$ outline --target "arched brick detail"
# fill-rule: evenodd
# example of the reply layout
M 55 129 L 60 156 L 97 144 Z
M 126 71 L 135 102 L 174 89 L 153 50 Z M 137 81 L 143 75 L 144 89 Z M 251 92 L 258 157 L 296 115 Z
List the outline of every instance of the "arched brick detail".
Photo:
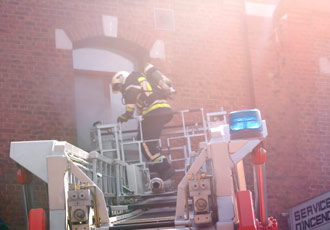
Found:
M 88 23 L 80 23 L 72 24 L 68 25 L 63 28 L 72 42 L 73 43 L 88 39 L 88 38 L 99 37 L 105 37 L 103 26 L 101 18 L 100 20 L 89 21 Z M 126 27 L 130 26 L 122 22 L 118 27 L 118 36 L 117 38 L 126 40 L 144 48 L 149 51 L 157 39 L 154 32 L 152 27 L 148 32 L 145 32 L 145 27 L 143 30 L 135 29 L 130 29 Z
M 104 36 L 102 21 L 98 22 L 94 21 L 87 24 L 71 26 L 69 26 L 64 29 L 67 34 L 73 43 L 78 41 L 83 40 L 87 38 L 93 37 Z
M 122 56 L 124 56 L 128 59 L 135 63 L 138 72 L 143 70 L 145 63 L 149 61 L 149 52 L 145 48 L 140 46 L 137 44 L 130 41 L 119 38 L 114 38 L 101 36 L 99 37 L 93 37 L 87 38 L 83 40 L 77 41 L 73 43 L 73 49 L 86 48 L 96 48 L 109 51 L 118 53 Z
M 152 47 L 154 42 L 157 40 L 156 36 L 149 31 L 151 33 L 148 33 L 142 30 L 140 31 L 132 31 L 127 30 L 129 31 L 125 31 L 121 34 L 123 38 L 133 42 L 145 48 L 150 51 L 151 47 Z

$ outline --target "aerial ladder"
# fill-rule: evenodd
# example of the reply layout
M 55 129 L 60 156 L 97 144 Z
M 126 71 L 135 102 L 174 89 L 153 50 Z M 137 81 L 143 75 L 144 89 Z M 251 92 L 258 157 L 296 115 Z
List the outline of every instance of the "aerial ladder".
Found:
M 165 181 L 150 174 L 148 162 L 144 158 L 141 148 L 144 140 L 135 140 L 137 130 L 123 130 L 120 124 L 100 124 L 92 128 L 91 135 L 94 151 L 87 152 L 67 142 L 52 140 L 11 142 L 10 156 L 20 167 L 27 179 L 32 173 L 48 184 L 49 209 L 47 213 L 42 209 L 25 209 L 29 212 L 28 230 L 70 230 L 140 229 L 157 228 L 170 228 L 204 230 L 277 230 L 277 223 L 274 218 L 268 217 L 265 172 L 266 151 L 263 142 L 267 135 L 266 122 L 261 119 L 259 110 L 234 111 L 229 114 L 222 110 L 212 113 L 205 113 L 203 109 L 178 111 L 176 115 L 180 118 L 181 125 L 165 127 L 161 140 L 150 140 L 159 142 L 163 152 L 167 154 L 177 174 L 173 179 Z M 254 167 L 254 177 L 255 181 L 253 194 L 247 189 L 243 161 L 246 156 L 251 156 Z M 200 114 L 198 122 L 188 118 L 188 114 Z M 142 122 L 142 117 L 136 117 L 137 122 Z M 27 205 L 28 195 L 24 201 Z M 49 224 L 46 226 L 46 216 Z M 193 115 L 193 119 L 199 116 Z

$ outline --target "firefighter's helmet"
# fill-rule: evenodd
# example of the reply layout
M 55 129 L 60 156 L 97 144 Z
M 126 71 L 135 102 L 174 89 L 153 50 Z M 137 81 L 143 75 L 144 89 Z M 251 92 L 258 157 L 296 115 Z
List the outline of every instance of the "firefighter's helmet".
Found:
M 115 93 L 117 93 L 121 91 L 122 87 L 125 82 L 125 81 L 129 74 L 129 72 L 125 71 L 120 71 L 118 72 L 113 76 L 111 84 L 112 88 L 112 92 Z
M 144 73 L 147 74 L 150 70 L 156 68 L 150 63 L 146 63 L 144 70 Z

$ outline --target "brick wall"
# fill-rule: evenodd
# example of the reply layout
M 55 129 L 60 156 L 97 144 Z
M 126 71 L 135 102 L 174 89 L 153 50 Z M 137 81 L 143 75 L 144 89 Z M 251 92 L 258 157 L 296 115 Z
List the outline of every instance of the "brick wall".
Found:
M 275 215 L 280 222 L 280 229 L 287 229 L 285 219 L 278 214 L 287 212 L 290 207 L 329 190 L 328 166 L 329 158 L 328 141 L 330 133 L 329 115 L 330 110 L 327 106 L 330 102 L 329 87 L 330 81 L 327 67 L 320 68 L 320 57 L 329 60 L 330 34 L 325 28 L 329 27 L 329 12 L 323 9 L 329 9 L 329 4 L 322 0 L 313 3 L 313 8 L 308 1 L 300 1 L 298 5 L 296 1 L 280 1 L 273 20 L 249 18 L 249 39 L 252 61 L 256 107 L 261 109 L 263 117 L 267 120 L 269 136 L 265 143 L 268 150 L 267 173 L 270 214 Z M 320 2 L 324 2 L 323 7 L 316 7 Z M 268 35 L 263 36 L 266 30 Z
M 285 22 L 281 21 L 279 15 L 275 20 L 244 16 L 244 4 L 243 0 L 149 1 L 128 0 L 114 1 L 101 0 L 97 1 L 78 0 L 64 1 L 57 0 L 41 1 L 20 0 L 0 1 L 0 112 L 0 187 L 1 216 L 10 225 L 11 229 L 23 229 L 24 224 L 20 187 L 15 181 L 15 164 L 8 158 L 10 141 L 50 139 L 66 140 L 75 144 L 74 89 L 73 85 L 72 50 L 56 50 L 55 45 L 55 29 L 64 29 L 73 43 L 90 37 L 103 36 L 102 15 L 118 16 L 118 37 L 128 40 L 149 50 L 157 39 L 165 40 L 166 60 L 153 60 L 172 80 L 178 92 L 172 104 L 175 110 L 204 107 L 208 111 L 216 111 L 221 105 L 227 111 L 257 107 L 261 109 L 263 118 L 267 120 L 269 131 L 269 137 L 266 142 L 268 153 L 268 185 L 270 214 L 280 218 L 278 213 L 287 212 L 288 207 L 328 189 L 327 172 L 329 123 L 326 119 L 329 113 L 328 105 L 329 75 L 319 73 L 319 56 L 329 57 L 329 34 L 324 31 L 330 24 L 327 13 L 315 14 L 306 9 L 294 9 L 287 6 L 281 6 L 281 12 L 290 12 L 289 17 Z M 154 8 L 166 8 L 173 9 L 175 17 L 175 31 L 154 30 Z M 35 179 L 36 190 L 41 197 L 45 196 L 44 185 Z M 281 219 L 281 229 L 285 229 L 285 220 Z M 36 201 L 45 207 L 41 198 Z
M 24 220 L 20 186 L 16 181 L 15 171 L 16 167 L 13 161 L 9 160 L 9 149 L 11 141 L 56 139 L 74 142 L 75 136 L 74 103 L 73 96 L 72 61 L 71 52 L 56 50 L 54 32 L 55 19 L 47 15 L 49 9 L 45 6 L 34 7 L 29 1 L 0 1 L 0 8 L 0 112 L 0 215 L 11 229 L 24 229 Z M 36 205 L 47 207 L 45 185 L 34 178 Z

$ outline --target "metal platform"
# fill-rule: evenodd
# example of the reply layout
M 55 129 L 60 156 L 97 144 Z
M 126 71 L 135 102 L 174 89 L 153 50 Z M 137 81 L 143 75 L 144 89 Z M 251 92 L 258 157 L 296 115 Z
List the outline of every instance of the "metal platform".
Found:
M 175 212 L 176 200 L 176 196 L 164 196 L 158 197 L 151 198 L 145 201 L 135 205 L 129 206 L 135 209 L 139 208 L 141 211 L 137 214 L 119 221 L 115 222 L 113 226 L 108 229 L 137 229 L 156 228 L 174 227 Z

